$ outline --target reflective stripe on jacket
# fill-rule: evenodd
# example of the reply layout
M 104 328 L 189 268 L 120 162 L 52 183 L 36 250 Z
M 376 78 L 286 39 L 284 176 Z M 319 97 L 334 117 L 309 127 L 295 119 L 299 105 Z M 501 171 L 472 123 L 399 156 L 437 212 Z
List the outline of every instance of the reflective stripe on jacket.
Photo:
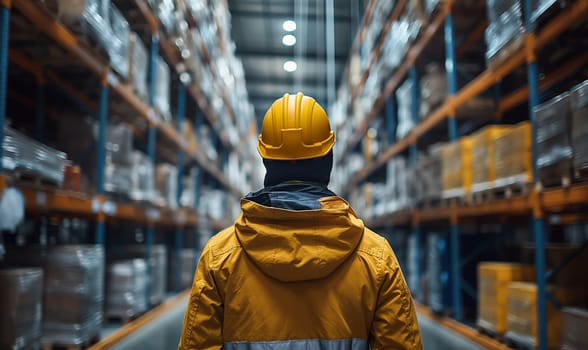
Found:
M 421 349 L 422 345 L 413 302 L 394 253 L 386 240 L 365 227 L 347 203 L 337 195 L 318 198 L 317 209 L 293 210 L 259 204 L 256 198 L 246 198 L 241 201 L 242 213 L 233 225 L 211 238 L 204 249 L 194 279 L 179 346 L 179 350 L 210 349 L 253 350 L 303 349 L 308 350 L 338 350 L 387 349 Z

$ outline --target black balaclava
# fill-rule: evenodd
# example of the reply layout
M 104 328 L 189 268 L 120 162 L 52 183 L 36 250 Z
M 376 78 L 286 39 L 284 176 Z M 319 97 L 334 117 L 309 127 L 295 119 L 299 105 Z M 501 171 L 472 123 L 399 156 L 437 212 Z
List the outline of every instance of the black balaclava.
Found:
M 266 169 L 266 173 L 263 186 L 268 187 L 289 181 L 294 181 L 315 182 L 327 186 L 329 182 L 333 163 L 333 155 L 332 150 L 323 157 L 301 160 L 275 160 L 263 159 L 263 163 Z

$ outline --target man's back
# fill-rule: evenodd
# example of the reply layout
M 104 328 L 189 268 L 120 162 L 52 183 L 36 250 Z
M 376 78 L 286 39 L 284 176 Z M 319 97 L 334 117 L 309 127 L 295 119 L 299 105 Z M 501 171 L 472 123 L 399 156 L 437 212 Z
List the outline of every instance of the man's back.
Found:
M 419 333 L 412 301 L 394 253 L 385 239 L 365 228 L 348 204 L 340 198 L 311 185 L 280 185 L 269 193 L 261 191 L 242 201 L 243 213 L 234 225 L 213 237 L 206 246 L 198 268 L 179 349 L 368 349 L 368 343 L 374 349 L 417 349 L 421 347 Z

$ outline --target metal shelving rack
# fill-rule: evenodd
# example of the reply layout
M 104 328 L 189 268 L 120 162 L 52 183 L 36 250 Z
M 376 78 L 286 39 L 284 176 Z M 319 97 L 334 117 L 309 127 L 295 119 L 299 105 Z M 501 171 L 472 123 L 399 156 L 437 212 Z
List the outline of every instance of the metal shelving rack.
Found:
M 147 124 L 146 140 L 148 157 L 154 164 L 157 150 L 178 166 L 178 200 L 182 191 L 181 173 L 188 161 L 194 162 L 238 199 L 242 194 L 240 189 L 235 187 L 216 165 L 206 159 L 204 155 L 190 149 L 181 134 L 183 121 L 186 116 L 186 96 L 189 91 L 198 106 L 195 121 L 198 131 L 205 117 L 217 132 L 226 152 L 240 151 L 231 147 L 226 135 L 218 123 L 218 118 L 208 105 L 198 86 L 194 84 L 187 86 L 181 82 L 178 87 L 175 127 L 158 121 L 153 106 L 155 82 L 155 61 L 160 47 L 176 75 L 183 74 L 185 66 L 159 28 L 159 23 L 144 0 L 135 0 L 134 3 L 141 12 L 151 31 L 151 44 L 149 50 L 148 103 L 143 102 L 128 85 L 121 82 L 103 59 L 94 55 L 64 26 L 54 19 L 33 0 L 0 0 L 0 145 L 2 144 L 6 108 L 9 61 L 35 76 L 39 87 L 36 100 L 31 102 L 37 107 L 37 137 L 41 139 L 45 116 L 44 86 L 47 78 L 61 88 L 78 106 L 96 116 L 98 121 L 97 164 L 97 182 L 94 195 L 66 191 L 19 187 L 26 200 L 26 209 L 29 214 L 46 214 L 85 217 L 96 221 L 95 243 L 105 244 L 105 225 L 107 221 L 118 220 L 130 221 L 146 226 L 146 258 L 149 259 L 156 227 L 175 228 L 174 250 L 178 253 L 183 247 L 185 230 L 190 227 L 196 227 L 200 221 L 196 213 L 203 174 L 197 176 L 195 188 L 196 208 L 172 210 L 111 201 L 105 196 L 104 185 L 106 130 L 109 106 L 109 98 L 111 93 L 135 111 L 137 119 Z M 92 74 L 100 79 L 100 94 L 97 102 L 85 96 L 55 74 L 47 71 L 25 55 L 9 48 L 11 12 L 15 8 L 37 28 L 65 51 Z M 157 145 L 158 136 L 174 146 L 175 154 L 165 154 L 165 150 Z M 3 171 L 0 161 L 0 196 L 8 185 L 9 179 Z M 209 226 L 214 229 L 224 227 L 227 223 L 212 221 Z M 235 115 L 224 96 L 225 107 L 230 114 Z M 180 288 L 179 277 L 175 283 L 177 292 Z M 3 150 L 0 146 L 0 160 Z M 206 52 L 202 52 L 203 56 L 208 57 Z M 177 260 L 181 254 L 176 254 Z
M 530 16 L 526 16 L 524 45 L 493 70 L 489 68 L 458 90 L 456 80 L 456 52 L 461 53 L 470 45 L 482 36 L 485 23 L 472 33 L 456 51 L 452 11 L 452 0 L 442 2 L 427 26 L 409 50 L 405 60 L 385 83 L 382 95 L 377 98 L 371 109 L 356 128 L 337 160 L 341 162 L 354 150 L 367 131 L 371 121 L 378 117 L 383 108 L 389 131 L 394 130 L 396 108 L 393 96 L 396 89 L 406 78 L 412 80 L 413 84 L 411 113 L 416 125 L 407 137 L 397 140 L 391 131 L 388 136 L 390 146 L 355 174 L 342 188 L 347 192 L 356 187 L 390 160 L 408 150 L 410 164 L 415 164 L 417 157 L 417 141 L 426 133 L 447 119 L 448 138 L 451 143 L 459 137 L 455 115 L 456 109 L 477 96 L 526 63 L 528 80 L 527 85 L 502 98 L 499 102 L 497 114 L 498 119 L 506 111 L 528 101 L 528 109 L 533 131 L 533 183 L 538 184 L 537 169 L 536 127 L 533 116 L 533 108 L 539 104 L 539 92 L 572 74 L 588 62 L 588 55 L 584 53 L 539 81 L 536 53 L 578 22 L 588 18 L 588 1 L 575 1 L 535 33 Z M 452 276 L 460 276 L 460 221 L 470 218 L 494 216 L 502 217 L 529 216 L 533 221 L 532 229 L 535 246 L 535 265 L 538 294 L 537 298 L 539 349 L 547 349 L 546 288 L 545 246 L 546 242 L 545 219 L 556 217 L 558 222 L 577 222 L 578 214 L 558 214 L 578 205 L 588 205 L 588 184 L 577 184 L 569 187 L 544 190 L 535 185 L 528 194 L 511 198 L 500 199 L 480 204 L 459 204 L 455 202 L 447 206 L 418 209 L 407 209 L 370 220 L 365 224 L 374 227 L 411 226 L 411 235 L 421 242 L 421 223 L 445 222 L 450 224 L 451 270 Z M 449 96 L 444 103 L 423 120 L 419 122 L 418 110 L 419 102 L 418 79 L 415 62 L 440 26 L 444 23 L 445 51 L 445 67 L 447 74 Z M 451 278 L 453 319 L 436 317 L 426 306 L 418 305 L 422 314 L 489 348 L 502 349 L 508 348 L 460 323 L 462 316 L 461 283 L 460 278 Z M 375 2 L 370 0 L 353 47 L 357 51 L 365 25 L 369 21 Z M 364 85 L 370 68 L 375 60 L 371 56 L 367 70 L 363 71 L 361 81 L 352 91 L 351 107 Z M 532 0 L 524 0 L 524 13 L 531 13 Z M 391 12 L 389 21 L 393 21 L 398 8 Z M 399 0 L 395 6 L 404 6 L 405 2 Z M 422 275 L 422 265 L 415 268 Z

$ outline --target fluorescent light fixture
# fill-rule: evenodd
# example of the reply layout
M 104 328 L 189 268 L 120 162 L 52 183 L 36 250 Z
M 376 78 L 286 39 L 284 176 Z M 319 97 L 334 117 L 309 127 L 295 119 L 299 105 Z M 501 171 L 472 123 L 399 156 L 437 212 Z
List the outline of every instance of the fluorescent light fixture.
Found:
M 291 32 L 295 30 L 296 30 L 296 22 L 292 20 L 287 20 L 283 22 L 283 29 L 286 31 Z
M 283 69 L 288 72 L 293 72 L 297 70 L 297 63 L 294 61 L 290 60 L 283 63 Z
M 290 34 L 285 34 L 282 39 L 282 43 L 286 46 L 292 46 L 296 44 L 296 38 L 295 36 Z

